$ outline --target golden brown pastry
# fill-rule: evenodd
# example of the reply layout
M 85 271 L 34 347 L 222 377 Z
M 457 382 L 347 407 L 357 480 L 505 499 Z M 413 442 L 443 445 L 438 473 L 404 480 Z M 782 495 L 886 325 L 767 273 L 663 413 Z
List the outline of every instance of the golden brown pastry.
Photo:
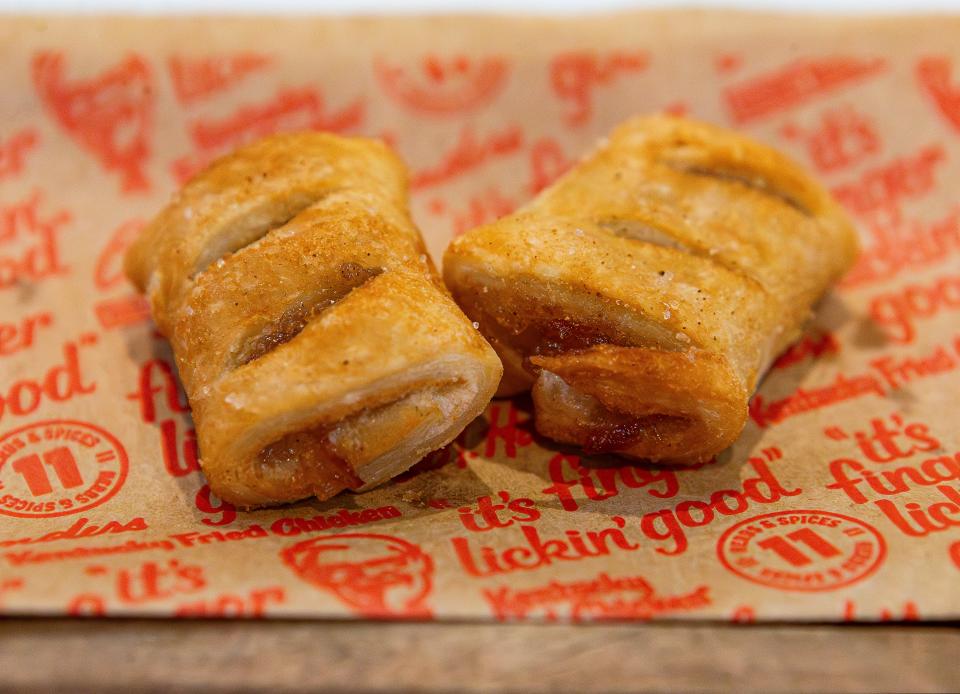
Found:
M 157 325 L 170 338 L 196 425 L 203 469 L 214 493 L 243 507 L 281 503 L 313 495 L 324 500 L 344 489 L 365 489 L 401 473 L 428 453 L 447 444 L 486 406 L 503 371 L 497 357 L 445 291 L 407 212 L 407 181 L 402 163 L 380 142 L 317 133 L 271 136 L 219 160 L 187 184 L 136 241 L 126 257 L 127 274 L 149 298 Z
M 855 231 L 831 196 L 796 164 L 774 150 L 720 128 L 677 118 L 651 117 L 625 122 L 590 156 L 519 212 L 456 239 L 444 257 L 444 277 L 458 302 L 500 354 L 505 370 L 500 396 L 532 389 L 537 429 L 545 436 L 596 451 L 681 464 L 703 462 L 733 443 L 745 424 L 748 400 L 773 358 L 798 336 L 813 304 L 852 263 L 858 250 Z

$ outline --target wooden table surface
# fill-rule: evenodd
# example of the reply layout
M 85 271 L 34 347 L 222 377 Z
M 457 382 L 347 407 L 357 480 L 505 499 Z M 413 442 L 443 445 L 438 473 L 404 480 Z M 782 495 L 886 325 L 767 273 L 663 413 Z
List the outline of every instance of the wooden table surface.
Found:
M 726 626 L 702 624 L 612 625 L 516 625 L 269 621 L 201 621 L 0 619 L 0 691 L 139 691 L 202 690 L 206 692 L 259 690 L 364 691 L 400 690 L 435 691 L 694 691 L 960 691 L 960 629 L 955 626 L 825 626 Z

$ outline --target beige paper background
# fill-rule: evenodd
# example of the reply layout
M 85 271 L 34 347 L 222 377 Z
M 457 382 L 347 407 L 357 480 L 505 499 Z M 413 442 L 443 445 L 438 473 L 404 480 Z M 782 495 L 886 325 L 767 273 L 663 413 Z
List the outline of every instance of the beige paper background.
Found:
M 0 556 L 0 613 L 191 614 L 476 618 L 686 618 L 782 620 L 956 619 L 960 614 L 960 391 L 960 20 L 953 18 L 852 19 L 687 12 L 569 18 L 217 19 L 1 18 L 0 23 Z M 809 395 L 844 378 L 847 397 L 761 427 L 752 419 L 735 447 L 702 469 L 666 472 L 600 458 L 578 461 L 605 498 L 590 499 L 564 450 L 530 436 L 528 404 L 497 401 L 431 469 L 368 493 L 250 513 L 211 513 L 202 475 L 188 467 L 189 417 L 171 409 L 161 365 L 173 360 L 116 272 L 124 231 L 157 211 L 177 185 L 176 168 L 275 128 L 329 127 L 390 138 L 414 172 L 413 212 L 436 259 L 454 232 L 503 213 L 623 118 L 663 108 L 738 127 L 791 153 L 841 193 L 861 228 L 868 259 L 822 304 L 808 335 L 822 353 L 773 370 L 760 388 L 759 416 L 801 388 Z M 481 532 L 466 528 L 458 508 L 477 509 L 482 497 L 515 505 L 498 513 L 501 526 Z M 870 472 L 894 494 L 880 494 L 861 478 L 853 497 L 834 485 L 831 462 L 854 478 Z M 285 549 L 310 541 L 298 556 L 315 567 L 308 577 L 280 560 Z M 737 524 L 753 536 L 747 552 L 738 552 L 722 536 Z M 19 501 L 52 505 L 59 516 L 16 515 Z M 885 454 L 873 431 L 884 426 L 899 458 L 877 463 Z M 167 471 L 161 441 L 171 433 L 178 453 Z M 119 483 L 119 451 L 101 431 L 115 436 L 130 465 Z M 558 494 L 550 462 L 571 485 L 568 497 Z M 341 527 L 284 520 L 339 516 Z M 142 402 L 136 394 L 145 372 L 156 392 Z M 57 431 L 94 434 L 80 441 L 50 440 Z M 113 490 L 111 498 L 87 509 L 82 499 Z

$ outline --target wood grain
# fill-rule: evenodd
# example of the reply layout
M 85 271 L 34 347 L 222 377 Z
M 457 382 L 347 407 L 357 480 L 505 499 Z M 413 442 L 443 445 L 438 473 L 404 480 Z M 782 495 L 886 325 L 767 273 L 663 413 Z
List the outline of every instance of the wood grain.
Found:
M 168 691 L 172 690 L 237 691 L 459 691 L 576 692 L 731 691 L 960 691 L 960 630 L 950 626 L 815 626 L 607 625 L 488 625 L 269 621 L 271 622 L 25 619 L 0 620 L 0 691 Z

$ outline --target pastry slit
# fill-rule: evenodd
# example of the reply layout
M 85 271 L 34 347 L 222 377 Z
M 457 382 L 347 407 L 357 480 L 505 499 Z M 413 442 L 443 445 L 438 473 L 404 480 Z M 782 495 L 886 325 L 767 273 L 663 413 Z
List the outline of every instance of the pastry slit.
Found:
M 297 195 L 288 198 L 278 207 L 265 209 L 261 214 L 249 213 L 227 223 L 224 228 L 212 236 L 197 258 L 189 278 L 193 280 L 219 260 L 257 242 L 269 233 L 286 225 L 306 209 L 328 195 L 330 191 L 325 191 L 321 194 Z
M 778 187 L 774 186 L 770 180 L 760 172 L 694 165 L 667 161 L 667 165 L 671 168 L 682 173 L 695 176 L 707 177 L 744 186 L 780 201 L 807 217 L 813 217 L 813 212 L 795 198 Z
M 234 367 L 240 367 L 258 359 L 279 346 L 293 339 L 312 321 L 347 297 L 350 293 L 363 286 L 382 272 L 382 268 L 367 268 L 355 263 L 349 262 L 341 265 L 340 272 L 346 284 L 337 287 L 323 290 L 310 297 L 301 299 L 285 310 L 281 316 L 263 329 L 258 334 L 247 339 L 238 351 L 234 360 Z
M 741 266 L 721 257 L 715 252 L 698 247 L 688 245 L 682 241 L 673 237 L 660 227 L 651 224 L 641 219 L 622 219 L 615 221 L 605 222 L 600 225 L 613 235 L 633 242 L 649 244 L 667 248 L 705 259 L 722 267 L 729 272 L 738 276 L 751 285 L 761 291 L 766 292 L 766 287 L 761 279 L 748 272 Z
M 623 219 L 600 223 L 602 227 L 615 236 L 637 242 L 650 244 L 691 254 L 699 255 L 698 249 L 691 247 L 670 233 L 662 227 L 652 224 L 646 220 L 634 219 Z

